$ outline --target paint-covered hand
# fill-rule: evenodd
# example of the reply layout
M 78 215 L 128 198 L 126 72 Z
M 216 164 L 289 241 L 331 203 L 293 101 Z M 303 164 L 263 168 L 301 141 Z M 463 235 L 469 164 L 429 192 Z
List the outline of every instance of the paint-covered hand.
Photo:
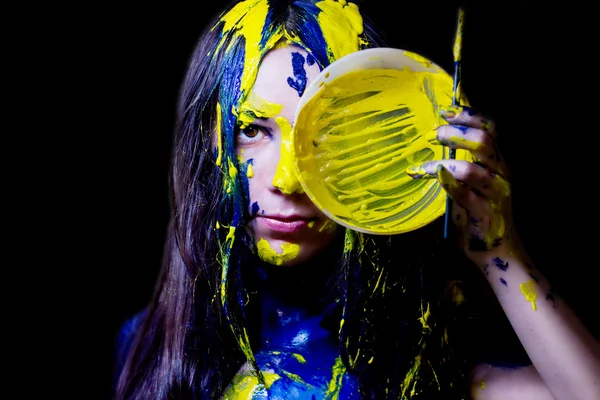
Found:
M 514 244 L 512 238 L 512 219 L 510 207 L 510 187 L 507 168 L 496 145 L 496 137 L 495 124 L 470 108 L 462 106 L 453 106 L 439 111 L 448 124 L 439 127 L 437 131 L 437 139 L 444 145 L 454 149 L 462 149 L 471 153 L 473 161 L 451 159 L 432 161 L 419 165 L 411 166 L 406 172 L 415 179 L 438 179 L 442 186 L 453 200 L 452 219 L 457 229 L 461 246 L 469 258 L 478 264 L 482 264 L 492 250 L 500 248 L 511 251 Z

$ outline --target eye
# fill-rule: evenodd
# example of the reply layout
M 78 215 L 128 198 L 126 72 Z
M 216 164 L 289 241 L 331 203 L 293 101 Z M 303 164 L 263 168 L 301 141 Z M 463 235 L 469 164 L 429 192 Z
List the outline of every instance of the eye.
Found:
M 269 136 L 267 129 L 257 125 L 251 124 L 244 127 L 239 127 L 237 130 L 236 139 L 239 145 L 249 145 L 253 144 L 258 143 L 264 138 Z
M 253 125 L 250 125 L 240 129 L 240 133 L 249 138 L 253 138 L 257 136 L 259 133 L 259 128 Z

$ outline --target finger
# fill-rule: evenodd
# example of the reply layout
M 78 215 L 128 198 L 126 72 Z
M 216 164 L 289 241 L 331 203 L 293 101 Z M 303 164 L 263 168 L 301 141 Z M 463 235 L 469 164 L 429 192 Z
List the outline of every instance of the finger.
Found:
M 479 165 L 462 160 L 437 160 L 411 166 L 406 170 L 407 174 L 416 179 L 434 179 L 439 178 L 439 168 L 444 167 L 452 176 L 456 180 L 466 186 L 476 194 L 490 199 L 495 201 L 510 195 L 510 187 L 508 182 L 503 176 L 494 173 Z
M 458 105 L 460 106 L 452 106 L 440 108 L 438 112 L 448 123 L 453 124 L 467 126 L 474 128 L 480 129 L 484 131 L 494 138 L 496 137 L 496 125 L 493 120 L 484 116 L 476 110 L 470 107 Z
M 489 201 L 478 194 L 468 186 L 454 178 L 453 174 L 446 168 L 440 164 L 436 167 L 437 173 L 437 177 L 441 185 L 451 198 L 455 202 L 461 207 L 465 209 L 469 217 L 470 222 L 476 226 L 479 222 L 484 220 L 490 209 Z
M 471 152 L 475 158 L 491 170 L 497 173 L 504 173 L 504 167 L 500 153 L 492 136 L 491 136 L 481 129 L 460 125 L 453 125 L 451 124 L 438 127 L 437 132 L 437 138 L 440 143 L 454 149 L 463 149 Z

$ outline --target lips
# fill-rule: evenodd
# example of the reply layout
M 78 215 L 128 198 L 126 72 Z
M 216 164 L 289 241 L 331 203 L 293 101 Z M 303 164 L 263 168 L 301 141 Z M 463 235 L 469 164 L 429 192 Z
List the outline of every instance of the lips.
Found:
M 290 216 L 268 216 L 262 215 L 256 217 L 257 221 L 265 225 L 269 229 L 276 232 L 288 233 L 292 233 L 300 231 L 306 228 L 313 218 L 308 218 L 294 215 Z

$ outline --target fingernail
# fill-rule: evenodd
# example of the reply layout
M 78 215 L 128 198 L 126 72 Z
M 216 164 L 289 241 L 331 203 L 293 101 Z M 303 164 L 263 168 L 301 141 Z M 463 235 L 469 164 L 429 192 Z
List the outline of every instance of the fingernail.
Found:
M 426 167 L 426 163 L 422 163 L 424 164 L 415 164 L 410 166 L 406 169 L 406 173 L 410 176 L 415 179 L 431 179 L 436 178 L 437 171 L 433 174 L 427 171 Z
M 439 115 L 443 117 L 444 118 L 453 118 L 455 117 L 462 112 L 463 108 L 460 106 L 449 106 L 447 107 L 443 107 L 438 110 Z

